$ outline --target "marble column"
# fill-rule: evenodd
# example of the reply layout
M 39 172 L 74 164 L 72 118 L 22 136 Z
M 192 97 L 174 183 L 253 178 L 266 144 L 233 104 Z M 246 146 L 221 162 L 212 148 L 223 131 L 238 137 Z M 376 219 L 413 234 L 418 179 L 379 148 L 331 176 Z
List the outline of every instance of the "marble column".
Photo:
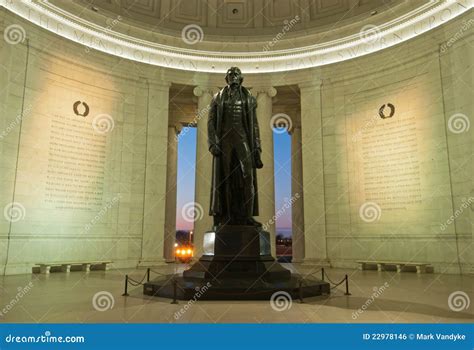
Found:
M 303 262 L 304 256 L 304 209 L 303 186 L 302 152 L 301 131 L 301 126 L 295 124 L 290 132 L 291 136 L 291 157 L 292 161 L 291 168 L 291 175 L 292 179 L 291 184 L 291 188 L 292 196 L 295 200 L 292 206 L 292 263 L 299 263 Z
M 257 169 L 257 175 L 259 202 L 259 215 L 256 219 L 266 226 L 267 231 L 270 233 L 272 255 L 275 256 L 276 250 L 275 237 L 276 233 L 274 215 L 275 217 L 275 192 L 274 169 L 274 156 L 273 133 L 273 128 L 271 121 L 273 115 L 272 110 L 272 97 L 276 96 L 277 90 L 272 87 L 254 87 L 251 92 L 257 97 L 257 116 L 259 124 L 262 149 L 262 161 L 265 166 L 261 169 Z
M 325 207 L 323 151 L 321 107 L 321 84 L 319 82 L 312 85 L 300 85 L 301 113 L 302 173 L 302 182 L 304 193 L 304 212 L 303 216 L 304 224 L 304 263 L 311 264 L 328 265 L 326 239 L 326 218 Z
M 163 84 L 149 83 L 148 88 L 148 104 L 146 140 L 145 180 L 144 201 L 143 234 L 141 252 L 141 258 L 138 266 L 150 266 L 159 265 L 165 262 L 164 257 L 165 225 L 166 193 L 167 189 L 166 178 L 167 174 L 168 140 L 169 89 L 170 84 Z
M 207 123 L 208 119 L 209 105 L 213 95 L 213 88 L 204 86 L 196 86 L 193 91 L 194 95 L 198 97 L 198 107 L 196 119 L 197 123 L 197 141 L 195 179 L 195 206 L 194 231 L 193 236 L 195 253 L 193 257 L 198 258 L 202 255 L 204 233 L 212 229 L 213 219 L 209 214 L 210 202 L 210 196 L 212 172 L 212 158 L 208 148 L 208 144 Z
M 177 173 L 178 151 L 178 138 L 182 127 L 179 123 L 177 126 L 168 126 L 168 149 L 167 156 L 166 199 L 165 233 L 164 250 L 164 257 L 167 262 L 174 262 L 174 246 L 176 235 L 176 219 L 177 197 Z

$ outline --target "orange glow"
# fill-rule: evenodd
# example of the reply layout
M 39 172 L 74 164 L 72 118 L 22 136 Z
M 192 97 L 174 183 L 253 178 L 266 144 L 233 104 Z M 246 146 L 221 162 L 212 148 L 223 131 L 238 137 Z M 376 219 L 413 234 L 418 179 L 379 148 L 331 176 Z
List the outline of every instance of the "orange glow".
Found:
M 177 256 L 184 257 L 192 257 L 193 255 L 193 251 L 192 247 L 181 247 L 180 249 L 176 249 L 175 251 L 175 255 Z

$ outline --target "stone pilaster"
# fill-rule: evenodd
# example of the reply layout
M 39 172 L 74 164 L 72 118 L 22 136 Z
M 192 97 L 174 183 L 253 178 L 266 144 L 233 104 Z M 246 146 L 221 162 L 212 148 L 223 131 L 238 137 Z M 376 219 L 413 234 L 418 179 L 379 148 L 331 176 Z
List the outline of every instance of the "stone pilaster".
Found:
M 321 101 L 321 91 L 320 82 L 313 85 L 304 85 L 300 86 L 301 109 L 302 161 L 302 183 L 304 191 L 304 212 L 303 216 L 304 224 L 304 263 L 328 265 L 326 238 L 326 219 L 325 206 L 324 183 L 323 145 L 322 134 Z
M 304 257 L 304 251 L 305 247 L 304 243 L 304 209 L 303 186 L 302 152 L 301 131 L 301 126 L 297 126 L 295 125 L 290 132 L 291 136 L 291 148 L 292 170 L 291 177 L 292 175 L 291 186 L 292 198 L 294 198 L 294 202 L 292 206 L 292 262 L 299 263 L 303 261 Z
M 207 126 L 209 107 L 213 95 L 213 91 L 212 87 L 198 86 L 193 89 L 194 95 L 198 97 L 198 109 L 196 118 L 197 124 L 197 139 L 196 162 L 195 195 L 195 210 L 194 233 L 194 247 L 195 251 L 194 256 L 198 259 L 202 254 L 204 233 L 212 228 L 213 222 L 213 218 L 209 216 L 211 183 L 212 175 L 212 157 L 208 149 L 208 139 Z
M 257 101 L 257 117 L 259 125 L 262 150 L 262 161 L 265 166 L 261 169 L 257 169 L 257 175 L 259 202 L 259 215 L 256 219 L 266 226 L 266 228 L 270 235 L 272 251 L 274 257 L 276 252 L 275 239 L 276 234 L 274 217 L 275 215 L 275 192 L 274 169 L 274 156 L 273 133 L 273 127 L 271 121 L 273 115 L 272 108 L 272 97 L 276 96 L 277 90 L 272 87 L 256 87 L 251 90 L 256 95 Z
M 174 246 L 176 235 L 176 219 L 177 197 L 177 172 L 178 150 L 178 138 L 182 125 L 168 126 L 168 150 L 167 157 L 166 200 L 165 234 L 164 249 L 164 257 L 167 262 L 171 262 L 174 261 Z
M 149 266 L 158 265 L 164 263 L 165 219 L 166 197 L 167 185 L 166 187 L 168 139 L 169 89 L 170 84 L 161 84 L 149 83 L 149 89 L 146 140 L 146 168 L 145 177 L 143 231 L 140 266 Z

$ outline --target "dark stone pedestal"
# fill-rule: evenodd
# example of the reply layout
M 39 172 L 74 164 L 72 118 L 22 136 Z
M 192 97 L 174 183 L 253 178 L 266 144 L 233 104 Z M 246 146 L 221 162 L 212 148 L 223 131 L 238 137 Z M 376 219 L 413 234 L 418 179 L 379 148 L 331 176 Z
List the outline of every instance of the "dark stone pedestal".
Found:
M 182 276 L 171 276 L 162 277 L 146 283 L 144 287 L 144 294 L 173 298 L 176 289 L 176 298 L 184 300 L 194 298 L 198 294 L 198 299 L 269 299 L 276 291 L 285 291 L 293 297 L 306 297 L 330 293 L 329 283 L 320 280 L 304 278 L 298 275 L 293 274 L 282 266 L 271 256 L 270 241 L 269 233 L 256 226 L 227 226 L 219 227 L 216 231 L 206 232 L 204 238 L 204 255 L 188 270 L 184 271 Z

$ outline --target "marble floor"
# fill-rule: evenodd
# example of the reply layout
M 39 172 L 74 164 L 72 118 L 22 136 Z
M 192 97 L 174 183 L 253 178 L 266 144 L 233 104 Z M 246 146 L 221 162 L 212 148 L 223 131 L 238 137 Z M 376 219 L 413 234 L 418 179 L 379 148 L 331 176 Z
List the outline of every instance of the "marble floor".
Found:
M 308 298 L 302 305 L 297 299 L 278 308 L 267 301 L 198 301 L 192 304 L 182 300 L 177 304 L 171 304 L 170 300 L 143 296 L 141 286 L 130 288 L 130 296 L 123 297 L 124 274 L 129 274 L 140 281 L 146 270 L 119 270 L 80 272 L 22 275 L 0 277 L 0 322 L 91 323 L 111 322 L 126 323 L 293 323 L 349 323 L 353 322 L 414 323 L 429 323 L 474 322 L 473 305 L 458 311 L 453 311 L 448 304 L 449 296 L 454 292 L 463 292 L 464 302 L 473 299 L 473 275 L 426 274 L 367 271 L 334 269 L 325 269 L 332 281 L 340 280 L 347 273 L 350 277 L 350 296 L 345 296 L 343 285 L 332 290 L 331 296 Z M 301 273 L 319 275 L 317 268 L 304 267 L 285 264 L 288 268 L 297 270 Z M 164 273 L 182 270 L 185 266 L 173 264 L 154 269 Z

